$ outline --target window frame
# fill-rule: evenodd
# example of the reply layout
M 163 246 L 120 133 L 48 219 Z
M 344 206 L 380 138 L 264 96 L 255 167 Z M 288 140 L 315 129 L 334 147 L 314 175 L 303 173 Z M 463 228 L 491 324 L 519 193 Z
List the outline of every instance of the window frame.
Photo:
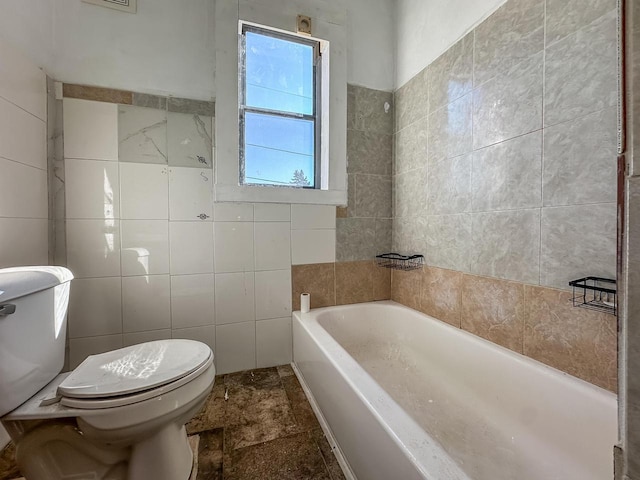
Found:
M 240 186 L 245 187 L 291 188 L 298 189 L 321 190 L 322 111 L 322 48 L 320 41 L 309 36 L 286 32 L 249 22 L 240 21 L 238 77 L 239 157 L 238 181 Z M 248 106 L 246 104 L 246 32 L 250 32 L 312 47 L 313 51 L 313 111 L 312 115 Z M 262 183 L 247 183 L 245 173 L 245 132 L 246 124 L 245 119 L 246 113 L 274 116 L 282 118 L 310 120 L 314 122 L 313 186 L 291 185 L 277 185 Z

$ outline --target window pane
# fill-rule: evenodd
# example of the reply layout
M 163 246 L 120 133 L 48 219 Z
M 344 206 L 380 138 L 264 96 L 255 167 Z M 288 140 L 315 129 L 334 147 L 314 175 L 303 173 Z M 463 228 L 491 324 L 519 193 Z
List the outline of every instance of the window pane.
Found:
M 314 52 L 311 46 L 249 31 L 245 33 L 246 43 L 246 106 L 313 115 L 313 68 Z
M 245 173 L 244 184 L 294 185 L 314 187 L 314 125 L 313 121 L 253 113 L 247 113 L 245 117 Z

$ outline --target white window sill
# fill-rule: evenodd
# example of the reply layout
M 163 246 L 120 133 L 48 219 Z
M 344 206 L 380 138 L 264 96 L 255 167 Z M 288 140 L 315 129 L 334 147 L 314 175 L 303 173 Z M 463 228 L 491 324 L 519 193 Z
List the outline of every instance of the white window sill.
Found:
M 280 187 L 240 186 L 216 184 L 215 189 L 215 202 L 240 202 L 263 203 L 285 203 L 308 204 L 333 205 L 347 205 L 347 192 L 343 190 L 332 190 L 304 189 Z

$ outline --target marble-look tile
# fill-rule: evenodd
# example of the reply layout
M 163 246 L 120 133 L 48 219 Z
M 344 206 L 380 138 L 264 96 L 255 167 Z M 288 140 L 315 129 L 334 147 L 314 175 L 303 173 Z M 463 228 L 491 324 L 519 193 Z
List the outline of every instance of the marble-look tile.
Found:
M 426 249 L 425 238 L 427 217 L 421 216 L 417 217 L 393 218 L 393 228 L 392 251 L 403 254 L 426 254 L 425 249 Z
M 167 112 L 160 110 L 134 106 L 120 105 L 118 109 L 118 126 L 119 160 L 123 162 L 167 164 Z
M 473 63 L 474 33 L 471 32 L 458 41 L 430 65 L 429 86 L 429 113 L 441 107 L 450 103 L 471 91 L 472 87 Z
M 543 52 L 531 56 L 474 90 L 473 95 L 473 148 L 477 149 L 537 130 L 542 127 L 543 79 Z
M 464 274 L 462 282 L 462 302 L 461 325 L 463 329 L 481 337 L 522 354 L 525 308 L 524 285 L 519 283 L 490 278 Z
M 542 208 L 542 238 L 540 268 L 540 285 L 568 289 L 568 281 L 589 276 L 596 276 L 608 278 L 616 278 L 616 239 L 617 211 L 615 203 L 582 205 Z
M 473 241 L 471 251 L 471 273 L 535 284 L 539 282 L 540 263 L 539 259 L 540 241 L 540 209 L 520 210 L 472 214 L 472 235 Z
M 510 69 L 533 54 L 541 51 L 544 47 L 544 0 L 509 0 L 478 26 L 475 30 L 474 79 L 475 87 L 499 74 Z
M 186 424 L 187 433 L 190 435 L 218 428 L 223 427 L 225 423 L 224 421 L 226 412 L 226 407 L 227 403 L 224 399 L 225 393 L 225 386 L 223 380 L 223 376 L 217 376 L 213 388 L 206 401 L 201 411 Z
M 542 132 L 538 131 L 478 150 L 473 153 L 473 162 L 471 178 L 472 204 L 472 211 L 486 211 L 541 207 Z
M 472 148 L 472 116 L 473 98 L 472 94 L 468 94 L 429 114 L 428 126 L 429 158 L 430 162 L 436 161 L 457 156 L 471 152 Z
M 129 91 L 118 90 L 105 88 L 64 83 L 63 86 L 63 97 L 111 103 L 130 105 L 132 102 L 133 93 Z
M 168 161 L 170 165 L 200 168 L 213 168 L 213 149 L 212 118 L 195 114 L 188 114 L 169 112 L 167 116 L 167 141 Z
M 68 267 L 73 271 L 76 278 L 121 276 L 120 256 L 121 251 L 120 242 L 120 221 L 114 220 L 82 220 L 68 219 L 66 225 Z M 25 225 L 21 225 L 22 243 L 31 246 L 29 231 L 25 231 Z M 31 249 L 31 258 L 36 250 Z
M 336 303 L 339 305 L 368 302 L 375 300 L 374 289 L 374 277 L 377 269 L 373 259 L 368 260 L 347 262 L 338 262 L 335 267 L 336 287 Z
M 586 26 L 607 13 L 616 8 L 616 0 L 546 0 L 546 27 L 545 31 L 546 39 L 545 44 L 548 46 L 565 37 Z
M 363 173 L 383 175 L 391 174 L 392 164 L 392 149 L 393 137 L 389 134 L 383 134 L 375 132 L 366 132 L 355 130 L 347 130 L 347 173 Z
M 398 131 L 427 115 L 428 111 L 428 68 L 425 68 L 417 74 L 410 80 L 396 91 L 394 95 L 395 119 L 395 130 Z
M 361 217 L 366 217 L 389 218 L 392 216 L 391 187 L 391 176 L 357 174 L 356 177 L 356 216 Z
M 215 116 L 215 101 L 206 101 L 172 97 L 168 97 L 167 108 L 169 112 L 192 114 L 213 117 Z
M 305 432 L 284 438 L 280 438 L 274 441 L 230 452 L 225 460 L 225 480 L 248 480 L 265 479 L 296 480 L 306 479 L 313 480 L 331 480 L 317 445 Z
M 300 310 L 300 295 L 303 293 L 310 293 L 311 297 L 311 308 L 318 308 L 328 306 L 332 306 L 336 304 L 335 280 L 335 263 L 326 263 L 322 264 L 296 265 L 292 266 L 292 310 Z
M 527 311 L 525 323 L 524 354 L 530 357 L 594 384 L 615 392 L 617 383 L 617 320 L 615 316 L 572 306 L 571 293 L 553 289 L 526 285 L 525 290 Z
M 427 162 L 428 148 L 428 117 L 425 117 L 408 126 L 394 135 L 394 173 L 399 174 L 425 166 Z
M 376 218 L 345 218 L 336 220 L 336 261 L 340 262 L 372 259 L 375 255 L 376 249 L 375 239 L 376 231 Z
M 347 106 L 352 109 L 353 116 L 352 121 L 347 128 L 370 132 L 376 132 L 386 134 L 393 134 L 393 127 L 394 115 L 392 106 L 393 100 L 393 93 L 354 85 L 348 85 L 348 96 L 354 103 Z
M 453 215 L 435 215 L 426 217 L 425 246 L 427 264 L 443 268 L 468 272 L 470 268 L 472 241 L 471 231 L 472 217 L 468 214 L 457 214 Z
M 472 154 L 470 153 L 453 158 L 447 158 L 431 162 L 428 169 L 427 206 L 426 210 L 428 214 L 446 214 L 461 213 L 469 211 L 471 206 L 471 176 Z
M 609 108 L 572 121 L 549 127 L 544 130 L 544 149 L 543 200 L 545 206 L 616 202 L 617 167 L 616 162 L 617 141 L 616 120 L 617 112 L 615 108 Z
M 203 432 L 199 435 L 198 444 L 197 473 L 193 480 L 203 479 L 212 480 L 223 480 L 223 465 L 224 453 L 223 449 L 224 439 L 224 432 L 222 428 Z
M 318 421 L 312 409 L 296 376 L 291 371 L 291 375 L 281 377 L 281 381 L 290 403 L 295 420 L 301 431 L 309 431 L 320 428 Z
M 376 219 L 375 226 L 375 251 L 376 255 L 390 252 L 392 247 L 392 234 L 393 220 L 389 218 L 390 219 Z
M 617 105 L 617 44 L 616 11 L 613 10 L 593 23 L 547 48 L 545 60 L 545 80 L 544 121 L 545 127 Z
M 281 318 L 262 320 L 256 322 L 256 359 L 258 367 L 270 366 L 292 362 L 293 351 L 292 327 L 291 306 L 291 288 L 289 284 L 289 289 L 286 293 L 287 301 L 289 305 L 289 312 L 287 317 Z
M 454 326 L 460 328 L 461 324 L 461 292 L 463 275 L 461 272 L 432 267 L 428 266 L 423 268 L 420 302 L 420 310 L 425 313 Z
M 404 217 L 417 216 L 423 214 L 426 206 L 427 186 L 427 166 L 395 176 L 394 192 L 395 194 L 395 208 L 394 217 Z
M 422 268 L 408 271 L 398 270 L 392 270 L 391 277 L 391 300 L 399 303 L 416 310 L 420 310 L 420 305 L 423 277 Z

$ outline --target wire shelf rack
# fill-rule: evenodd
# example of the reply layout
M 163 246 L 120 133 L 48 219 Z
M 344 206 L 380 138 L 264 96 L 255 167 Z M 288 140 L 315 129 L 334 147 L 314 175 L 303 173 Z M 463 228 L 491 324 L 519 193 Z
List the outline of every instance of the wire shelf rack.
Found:
M 603 312 L 608 314 L 617 315 L 617 295 L 616 280 L 590 276 L 568 282 L 573 289 L 573 305 L 575 306 Z
M 424 256 L 419 254 L 408 256 L 395 253 L 384 253 L 386 254 L 377 255 L 376 260 L 377 266 L 387 268 L 399 270 L 412 270 L 421 268 L 424 264 Z

